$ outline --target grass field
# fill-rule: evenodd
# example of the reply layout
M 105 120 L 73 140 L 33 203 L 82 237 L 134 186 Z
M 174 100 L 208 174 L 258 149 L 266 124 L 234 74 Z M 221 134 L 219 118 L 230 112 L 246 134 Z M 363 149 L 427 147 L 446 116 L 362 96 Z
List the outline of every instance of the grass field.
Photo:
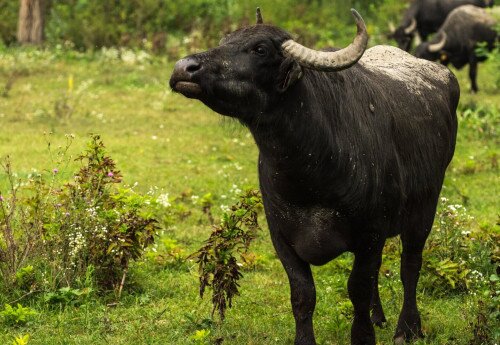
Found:
M 92 57 L 51 51 L 42 53 L 13 51 L 3 53 L 0 59 L 0 91 L 11 80 L 6 97 L 0 97 L 0 157 L 10 156 L 15 171 L 20 177 L 27 176 L 33 169 L 50 171 L 58 167 L 62 178 L 70 179 L 77 166 L 72 160 L 67 167 L 58 165 L 56 157 L 48 151 L 47 140 L 53 149 L 66 143 L 65 133 L 76 135 L 67 155 L 75 157 L 84 148 L 91 132 L 100 134 L 110 155 L 114 158 L 127 183 L 143 193 L 156 187 L 171 197 L 213 195 L 215 217 L 221 214 L 220 206 L 234 203 L 237 190 L 258 186 L 256 170 L 257 150 L 247 131 L 234 121 L 222 118 L 199 103 L 172 93 L 167 85 L 173 63 L 155 59 L 150 62 L 127 63 L 103 54 Z M 152 254 L 133 265 L 123 295 L 118 304 L 114 304 L 114 295 L 93 296 L 77 307 L 70 306 L 55 308 L 44 303 L 43 296 L 34 294 L 19 301 L 39 312 L 30 323 L 20 327 L 0 326 L 0 344 L 11 344 L 16 336 L 30 334 L 29 344 L 220 344 L 293 344 L 294 324 L 289 299 L 289 289 L 286 275 L 274 253 L 263 218 L 263 228 L 251 249 L 256 258 L 253 267 L 247 268 L 241 281 L 241 296 L 236 297 L 224 323 L 210 319 L 211 305 L 209 295 L 202 300 L 198 296 L 197 265 L 191 260 L 158 260 Z M 466 69 L 457 72 L 462 88 L 460 129 L 455 157 L 448 171 L 443 194 L 451 203 L 464 205 L 474 219 L 465 230 L 498 232 L 499 182 L 497 161 L 499 153 L 497 130 L 500 116 L 500 99 L 498 63 L 490 61 L 479 66 L 479 94 L 470 94 Z M 432 273 L 424 270 L 418 296 L 426 338 L 416 344 L 470 344 L 477 319 L 479 299 L 489 303 L 491 297 L 482 295 L 483 289 L 466 291 L 446 289 L 446 293 L 436 293 L 432 288 Z M 324 266 L 314 268 L 318 300 L 314 320 L 318 344 L 348 344 L 352 311 L 347 295 L 346 284 L 352 257 L 346 254 Z M 173 248 L 182 258 L 195 251 L 210 234 L 210 226 L 199 205 L 190 204 L 190 214 L 163 231 L 157 242 L 157 251 L 165 254 Z M 379 344 L 391 344 L 402 300 L 397 258 L 388 252 L 382 268 L 380 292 L 388 320 L 386 328 L 376 330 Z M 0 305 L 14 301 L 11 294 L 0 295 Z M 495 270 L 491 264 L 482 271 L 485 281 Z M 0 191 L 6 188 L 5 176 L 0 175 Z M 487 326 L 499 336 L 498 323 Z M 391 240 L 388 247 L 397 248 L 397 240 Z

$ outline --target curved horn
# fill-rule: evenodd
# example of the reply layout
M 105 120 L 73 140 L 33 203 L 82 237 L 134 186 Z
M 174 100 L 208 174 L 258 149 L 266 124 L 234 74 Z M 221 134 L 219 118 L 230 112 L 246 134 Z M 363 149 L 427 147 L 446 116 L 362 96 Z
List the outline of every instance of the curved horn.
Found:
M 258 6 L 256 9 L 256 24 L 263 24 L 263 20 L 260 8 Z
M 443 49 L 446 43 L 447 37 L 446 33 L 443 30 L 440 35 L 441 35 L 441 39 L 439 42 L 432 44 L 429 45 L 427 49 L 428 49 L 429 52 L 434 53 L 438 52 Z
M 415 31 L 417 26 L 417 20 L 416 22 L 415 18 L 412 18 L 409 26 L 404 29 L 404 33 L 408 35 Z
M 368 36 L 365 24 L 362 18 L 356 10 L 350 9 L 356 21 L 357 29 L 357 34 L 353 42 L 347 48 L 332 52 L 318 51 L 305 47 L 290 39 L 286 41 L 282 44 L 282 48 L 285 54 L 295 59 L 302 66 L 313 69 L 323 71 L 338 71 L 349 67 L 355 64 L 362 56 L 366 48 L 368 40 Z

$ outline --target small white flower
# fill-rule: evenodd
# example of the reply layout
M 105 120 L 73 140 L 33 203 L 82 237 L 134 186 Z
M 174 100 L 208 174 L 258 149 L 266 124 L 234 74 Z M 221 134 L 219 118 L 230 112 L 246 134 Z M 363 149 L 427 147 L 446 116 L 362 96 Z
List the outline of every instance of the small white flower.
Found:
M 160 194 L 157 199 L 156 201 L 161 205 L 165 207 L 170 207 L 171 205 L 170 200 L 169 202 L 169 197 L 168 193 L 164 193 L 166 194 Z

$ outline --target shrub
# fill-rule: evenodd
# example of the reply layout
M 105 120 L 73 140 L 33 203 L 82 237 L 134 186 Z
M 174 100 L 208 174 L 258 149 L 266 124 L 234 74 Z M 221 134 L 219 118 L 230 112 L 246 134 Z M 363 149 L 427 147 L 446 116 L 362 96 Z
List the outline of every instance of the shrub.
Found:
M 17 306 L 12 307 L 10 304 L 6 304 L 4 310 L 0 312 L 0 318 L 5 325 L 12 326 L 17 326 L 26 324 L 32 317 L 38 314 L 36 311 L 28 307 L 24 307 L 18 303 Z
M 222 321 L 224 318 L 227 307 L 231 307 L 232 298 L 239 294 L 238 287 L 238 282 L 242 275 L 240 268 L 242 264 L 238 262 L 235 256 L 248 253 L 249 247 L 255 237 L 258 227 L 258 210 L 263 206 L 259 191 L 251 190 L 241 196 L 239 201 L 223 214 L 221 224 L 215 225 L 212 233 L 203 247 L 193 254 L 199 265 L 200 294 L 202 298 L 207 287 L 211 288 L 213 309 L 212 314 L 217 310 Z
M 33 268 L 24 265 L 29 261 L 41 273 L 43 289 L 62 293 L 61 287 L 91 286 L 95 283 L 99 291 L 114 288 L 120 296 L 130 262 L 139 259 L 149 245 L 153 243 L 158 226 L 153 214 L 154 208 L 159 205 L 152 195 L 140 195 L 131 188 L 119 188 L 122 178 L 120 172 L 116 169 L 114 161 L 106 154 L 104 145 L 98 135 L 92 135 L 86 151 L 76 159 L 81 162 L 81 167 L 70 182 L 60 185 L 55 177 L 59 173 L 58 169 L 52 169 L 49 180 L 45 174 L 34 173 L 26 183 L 15 182 L 9 163 L 5 165 L 7 173 L 11 180 L 10 196 L 3 196 L 0 204 L 0 269 L 4 283 L 12 286 L 16 280 L 25 285 Z M 21 185 L 24 193 L 19 194 Z
M 427 244 L 423 265 L 425 275 L 421 281 L 426 290 L 438 295 L 442 295 L 452 292 L 462 292 L 471 291 L 483 288 L 487 285 L 487 278 L 493 271 L 492 259 L 495 251 L 493 235 L 486 231 L 475 228 L 472 217 L 468 215 L 465 207 L 459 204 L 451 204 L 447 198 L 442 198 L 437 212 L 435 225 Z

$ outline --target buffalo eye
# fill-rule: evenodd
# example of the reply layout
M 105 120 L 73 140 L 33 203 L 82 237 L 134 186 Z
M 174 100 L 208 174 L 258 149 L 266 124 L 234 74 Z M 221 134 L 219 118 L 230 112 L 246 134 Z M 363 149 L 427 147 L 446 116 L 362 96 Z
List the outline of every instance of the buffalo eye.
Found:
M 261 45 L 258 45 L 251 51 L 255 54 L 261 57 L 265 57 L 268 53 L 268 52 L 265 46 Z

